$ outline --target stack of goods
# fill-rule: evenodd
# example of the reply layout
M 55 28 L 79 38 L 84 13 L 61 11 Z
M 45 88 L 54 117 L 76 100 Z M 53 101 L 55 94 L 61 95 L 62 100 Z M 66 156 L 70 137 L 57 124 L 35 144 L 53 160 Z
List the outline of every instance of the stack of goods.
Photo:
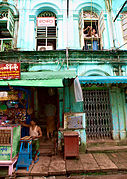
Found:
M 7 144 L 5 145 L 10 144 L 11 144 L 11 130 L 2 130 L 1 128 L 0 133 L 0 145 L 3 144 Z

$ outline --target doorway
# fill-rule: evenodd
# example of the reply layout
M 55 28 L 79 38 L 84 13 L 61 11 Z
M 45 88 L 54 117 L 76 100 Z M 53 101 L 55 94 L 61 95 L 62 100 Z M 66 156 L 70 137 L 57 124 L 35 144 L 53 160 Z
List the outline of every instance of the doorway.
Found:
M 111 139 L 112 139 L 112 124 L 111 109 L 109 95 L 109 90 L 105 89 L 101 89 L 103 90 L 85 90 L 83 91 L 84 105 L 84 111 L 86 114 L 86 131 L 87 139 L 88 141 L 92 140 Z
M 49 132 L 53 131 L 53 135 L 51 136 L 51 132 L 49 135 L 50 135 L 49 137 L 55 137 L 55 133 L 57 133 L 58 116 L 58 98 L 57 89 L 55 88 L 40 88 L 42 87 L 37 88 L 37 90 L 38 107 L 37 118 L 38 124 L 41 128 L 42 129 L 43 137 L 47 138 L 47 130 L 49 127 L 53 129 L 48 129 L 51 131 Z

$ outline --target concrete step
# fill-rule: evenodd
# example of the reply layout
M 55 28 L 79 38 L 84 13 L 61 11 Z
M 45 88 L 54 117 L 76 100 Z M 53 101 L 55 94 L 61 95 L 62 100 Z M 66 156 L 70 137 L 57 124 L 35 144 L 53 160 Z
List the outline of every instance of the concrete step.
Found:
M 54 149 L 55 145 L 55 143 L 51 141 L 47 141 L 45 142 L 40 142 L 40 149 Z
M 55 154 L 54 149 L 41 149 L 40 147 L 39 152 L 40 150 L 40 156 L 51 156 Z
M 108 145 L 109 146 L 114 146 L 118 145 L 118 141 L 110 140 L 90 140 L 92 141 L 87 141 L 87 145 L 88 149 L 90 147 L 99 147 L 103 146 L 103 147 Z
M 108 146 L 104 145 L 106 146 L 97 146 L 87 147 L 86 152 L 89 153 L 96 153 L 100 152 L 98 153 L 103 152 L 114 152 L 127 151 L 127 146 L 117 146 L 119 145 L 115 146 L 111 146 L 107 145 Z

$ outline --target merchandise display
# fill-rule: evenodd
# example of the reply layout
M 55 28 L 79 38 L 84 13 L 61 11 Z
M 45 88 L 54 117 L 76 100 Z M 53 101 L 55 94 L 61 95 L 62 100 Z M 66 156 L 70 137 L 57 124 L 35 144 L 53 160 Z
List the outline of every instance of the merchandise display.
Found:
M 4 125 L 8 124 L 12 124 L 17 123 L 20 121 L 26 121 L 26 108 L 25 93 L 22 91 L 12 91 L 6 92 L 0 91 L 0 125 L 4 126 Z

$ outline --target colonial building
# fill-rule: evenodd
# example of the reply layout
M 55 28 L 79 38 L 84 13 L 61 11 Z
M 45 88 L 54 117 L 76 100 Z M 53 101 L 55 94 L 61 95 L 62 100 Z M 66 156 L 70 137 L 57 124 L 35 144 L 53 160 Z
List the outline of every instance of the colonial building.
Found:
M 127 68 L 126 64 L 127 58 L 127 6 L 124 0 L 119 1 L 103 0 L 59 0 L 53 1 L 35 0 L 0 0 L 0 63 L 21 63 L 21 79 L 17 80 L 1 80 L 0 83 L 1 88 L 9 84 L 14 87 L 19 86 L 25 88 L 30 92 L 28 105 L 34 109 L 33 117 L 36 118 L 45 133 L 46 126 L 45 107 L 49 102 L 56 106 L 55 123 L 56 132 L 60 131 L 59 129 L 64 128 L 64 113 L 84 113 L 86 117 L 83 117 L 85 124 L 84 129 L 78 130 L 81 138 L 81 146 L 84 151 L 87 143 L 96 141 L 117 140 L 122 140 L 126 139 L 127 133 L 127 72 Z M 77 75 L 82 88 L 83 96 L 83 101 L 76 102 L 73 82 Z

